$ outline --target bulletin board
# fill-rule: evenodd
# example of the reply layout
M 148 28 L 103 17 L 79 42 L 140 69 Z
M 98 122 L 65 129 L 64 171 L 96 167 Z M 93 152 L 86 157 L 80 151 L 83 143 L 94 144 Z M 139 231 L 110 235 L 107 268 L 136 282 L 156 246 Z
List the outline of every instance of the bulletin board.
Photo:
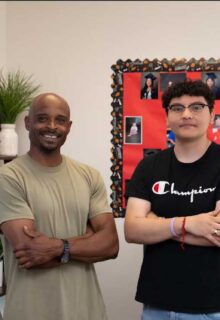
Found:
M 175 143 L 172 132 L 167 126 L 165 110 L 162 107 L 161 97 L 163 92 L 168 86 L 187 78 L 194 79 L 200 79 L 209 85 L 215 96 L 215 103 L 214 107 L 215 119 L 208 131 L 208 138 L 216 143 L 220 143 L 220 59 L 211 58 L 207 60 L 203 58 L 197 60 L 193 58 L 189 60 L 183 59 L 178 60 L 174 58 L 171 60 L 166 59 L 160 60 L 156 59 L 152 60 L 146 59 L 142 61 L 138 59 L 133 61 L 129 59 L 125 61 L 119 60 L 110 68 L 113 70 L 112 79 L 112 100 L 111 123 L 112 127 L 111 132 L 111 141 L 112 145 L 111 152 L 111 207 L 115 217 L 125 217 L 126 202 L 124 196 L 126 185 L 129 181 L 136 166 L 142 158 L 171 146 Z M 150 93 L 147 87 L 151 81 L 151 88 Z

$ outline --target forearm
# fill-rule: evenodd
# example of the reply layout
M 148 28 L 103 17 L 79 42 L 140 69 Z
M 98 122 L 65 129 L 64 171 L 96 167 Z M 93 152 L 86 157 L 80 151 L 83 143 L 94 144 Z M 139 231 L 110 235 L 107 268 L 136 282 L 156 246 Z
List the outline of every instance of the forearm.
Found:
M 198 246 L 215 246 L 213 243 L 203 237 L 193 236 L 195 235 L 186 232 L 184 238 L 184 242 L 187 244 Z M 175 230 L 176 234 L 177 232 L 179 233 L 179 237 L 173 237 L 171 238 L 175 241 L 181 242 L 181 230 L 183 218 L 184 217 L 180 217 L 178 222 L 176 227 L 176 224 L 175 226 Z M 148 215 L 148 217 L 155 218 L 153 219 L 159 218 L 155 213 L 151 212 Z M 176 217 L 175 221 L 177 219 Z
M 191 216 L 185 217 L 184 238 L 184 243 L 191 245 L 198 246 L 203 246 L 207 247 L 214 246 L 219 246 L 220 244 L 220 238 L 218 237 L 207 238 L 207 237 L 200 235 L 196 235 L 187 231 L 188 230 L 192 231 L 191 220 L 193 219 L 195 224 L 195 221 L 201 217 L 200 215 L 196 216 Z M 174 228 L 175 232 L 178 236 L 179 237 L 172 236 L 173 240 L 180 242 L 182 241 L 182 235 L 183 229 L 182 231 L 184 217 L 176 217 L 175 220 Z M 149 216 L 152 218 L 158 218 L 155 213 L 150 212 Z M 207 214 L 201 214 L 205 216 Z M 197 230 L 193 232 L 198 232 Z M 198 222 L 196 223 L 199 223 L 199 219 Z
M 74 260 L 87 263 L 92 263 L 102 261 L 113 258 L 117 257 L 118 247 L 117 242 L 113 239 L 107 242 L 103 241 L 102 234 L 90 234 L 84 233 L 86 234 L 75 237 L 66 239 L 69 243 L 70 249 L 70 258 L 73 262 Z M 49 252 L 48 260 L 50 256 L 50 260 L 36 265 L 37 259 L 32 267 L 43 268 L 51 268 L 60 265 L 59 258 L 62 254 L 63 250 L 63 243 L 61 246 L 57 246 L 57 242 L 60 239 L 51 239 L 51 249 L 47 252 Z
M 23 229 L 26 224 L 30 230 L 34 230 L 35 232 L 35 225 L 34 220 L 28 219 L 19 219 L 17 220 L 13 220 L 2 223 L 1 228 L 1 230 L 5 237 L 12 247 L 13 248 L 14 248 L 21 243 L 26 243 L 29 241 L 29 237 L 25 234 L 24 235 Z
M 170 219 L 162 218 L 157 216 L 151 209 L 151 203 L 148 201 L 143 199 L 130 197 L 128 200 L 125 218 L 124 230 L 125 234 L 125 238 L 127 242 L 132 243 L 149 244 L 153 244 L 161 242 L 173 238 L 169 227 L 170 223 Z
M 35 252 L 29 253 L 31 252 L 30 248 L 34 238 L 25 233 L 24 229 L 28 228 L 29 232 L 35 235 L 35 237 L 39 239 L 41 234 L 37 231 L 35 227 L 34 220 L 28 219 L 16 219 L 18 220 L 13 220 L 6 222 L 1 225 L 1 229 L 5 237 L 14 250 L 15 257 L 17 258 L 18 263 L 20 266 L 26 263 L 29 258 L 27 260 L 27 255 L 30 253 L 30 258 L 34 257 L 37 266 L 43 268 L 53 267 L 58 264 L 52 252 L 53 246 L 57 252 L 57 242 L 50 241 L 50 245 L 47 247 L 47 251 L 45 251 L 44 255 L 47 259 L 42 259 L 40 266 L 39 263 L 39 259 L 35 257 Z M 17 249 L 21 247 L 23 249 L 17 252 Z M 60 243 L 61 247 L 62 250 L 62 243 Z M 43 239 L 42 241 L 44 241 L 44 237 Z M 41 254 L 42 256 L 42 251 Z
M 101 230 L 98 232 L 96 232 L 89 236 L 83 237 L 81 236 L 68 239 L 70 247 L 70 255 L 73 260 L 84 262 L 96 262 L 114 258 L 117 256 L 118 250 L 118 242 L 117 238 L 114 233 L 107 237 L 105 236 L 106 232 L 105 230 Z
M 167 218 L 161 218 L 151 211 L 151 203 L 146 200 L 135 198 L 129 198 L 125 218 L 125 237 L 128 242 L 148 244 L 154 244 L 177 237 L 178 239 L 184 232 L 187 241 L 191 244 L 209 246 L 211 242 L 214 246 L 220 246 L 220 218 L 218 209 L 210 212 L 185 217 Z M 185 220 L 185 226 L 183 223 Z M 217 237 L 216 234 L 216 229 L 217 231 Z
M 191 245 L 198 246 L 210 247 L 211 246 L 217 246 L 214 244 L 210 241 L 202 237 L 195 236 L 191 234 L 187 233 L 186 232 L 184 239 L 184 243 Z M 174 242 L 175 241 L 181 242 L 181 237 L 177 238 L 173 238 Z
M 92 219 L 88 224 L 86 232 L 81 235 L 69 238 L 64 238 L 69 244 L 70 259 L 85 262 L 93 262 L 100 261 L 116 257 L 118 252 L 118 239 L 114 220 L 111 214 L 103 214 Z M 64 252 L 64 243 L 62 239 L 53 238 L 49 238 L 45 235 L 41 233 L 33 231 L 33 232 L 26 228 L 24 230 L 25 234 L 29 236 L 30 240 L 28 244 L 22 244 L 16 247 L 15 253 L 20 265 L 25 268 L 46 267 L 52 267 L 57 265 L 57 262 Z
M 170 220 L 172 219 L 158 217 L 151 210 L 146 217 L 134 217 L 125 222 L 125 237 L 127 242 L 136 243 L 152 244 L 161 242 L 172 238 L 172 235 L 170 231 Z

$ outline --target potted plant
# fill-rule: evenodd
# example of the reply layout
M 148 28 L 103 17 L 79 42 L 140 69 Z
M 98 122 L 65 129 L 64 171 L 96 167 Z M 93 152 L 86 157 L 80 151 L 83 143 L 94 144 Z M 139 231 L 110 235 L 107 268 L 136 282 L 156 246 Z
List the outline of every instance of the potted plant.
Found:
M 32 81 L 32 75 L 28 76 L 20 71 L 14 72 L 8 72 L 5 77 L 1 71 L 0 78 L 0 122 L 1 126 L 0 137 L 0 157 L 12 157 L 17 155 L 18 143 L 17 134 L 15 130 L 15 123 L 18 115 L 29 107 L 33 98 L 35 94 L 38 90 L 40 86 L 38 85 L 34 85 Z

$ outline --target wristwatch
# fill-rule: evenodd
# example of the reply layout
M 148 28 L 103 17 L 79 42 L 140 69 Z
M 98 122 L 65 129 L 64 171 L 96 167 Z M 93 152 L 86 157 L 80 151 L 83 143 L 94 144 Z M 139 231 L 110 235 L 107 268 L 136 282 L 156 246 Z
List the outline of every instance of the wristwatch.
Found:
M 63 241 L 64 245 L 64 249 L 62 255 L 58 257 L 58 261 L 61 263 L 65 263 L 69 262 L 70 258 L 70 251 L 69 242 L 67 240 L 61 239 Z

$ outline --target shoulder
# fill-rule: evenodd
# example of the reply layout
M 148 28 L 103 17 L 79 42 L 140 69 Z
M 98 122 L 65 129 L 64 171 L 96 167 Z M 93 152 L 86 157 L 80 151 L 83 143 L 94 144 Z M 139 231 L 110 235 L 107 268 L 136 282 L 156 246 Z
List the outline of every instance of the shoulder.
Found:
M 1 167 L 0 168 L 0 185 L 4 185 L 4 189 L 7 190 L 13 190 L 13 192 L 17 191 L 19 192 L 23 192 L 24 182 L 29 176 L 30 174 L 30 170 L 28 170 L 26 163 L 25 165 L 24 157 L 26 156 L 21 156 L 6 164 Z
M 85 163 L 78 161 L 67 156 L 64 156 L 64 157 L 66 161 L 67 165 L 71 166 L 79 170 L 79 171 L 91 173 L 93 174 L 94 172 L 95 174 L 99 173 L 99 171 L 93 167 Z
M 161 164 L 164 164 L 166 167 L 166 163 L 168 163 L 170 161 L 171 155 L 173 151 L 173 147 L 172 147 L 157 152 L 157 153 L 152 154 L 145 157 L 139 162 L 134 171 L 133 176 L 134 177 L 138 177 L 142 179 L 150 175 L 161 167 Z
M 102 179 L 101 175 L 99 171 L 93 167 L 89 165 L 71 158 L 67 156 L 64 156 L 66 160 L 67 167 L 74 171 L 74 172 L 78 174 L 82 177 L 86 179 L 91 183 L 91 182 L 95 183 L 94 182 L 102 181 Z
M 212 148 L 214 149 L 212 150 L 218 150 L 219 152 L 220 148 L 220 145 L 214 142 L 212 142 L 210 146 Z
M 214 142 L 212 142 L 210 146 L 209 151 L 211 155 L 213 154 L 220 155 L 220 145 Z
M 7 163 L 0 167 L 0 176 L 11 176 L 16 175 L 23 169 L 21 168 L 25 169 L 27 167 L 25 163 L 26 154 L 15 159 L 10 162 Z
M 169 160 L 171 155 L 173 152 L 173 147 L 169 148 L 166 149 L 162 150 L 161 150 L 151 155 L 147 156 L 140 161 L 140 165 L 141 163 L 144 167 L 145 165 L 148 166 L 150 164 L 156 163 L 162 161 Z

